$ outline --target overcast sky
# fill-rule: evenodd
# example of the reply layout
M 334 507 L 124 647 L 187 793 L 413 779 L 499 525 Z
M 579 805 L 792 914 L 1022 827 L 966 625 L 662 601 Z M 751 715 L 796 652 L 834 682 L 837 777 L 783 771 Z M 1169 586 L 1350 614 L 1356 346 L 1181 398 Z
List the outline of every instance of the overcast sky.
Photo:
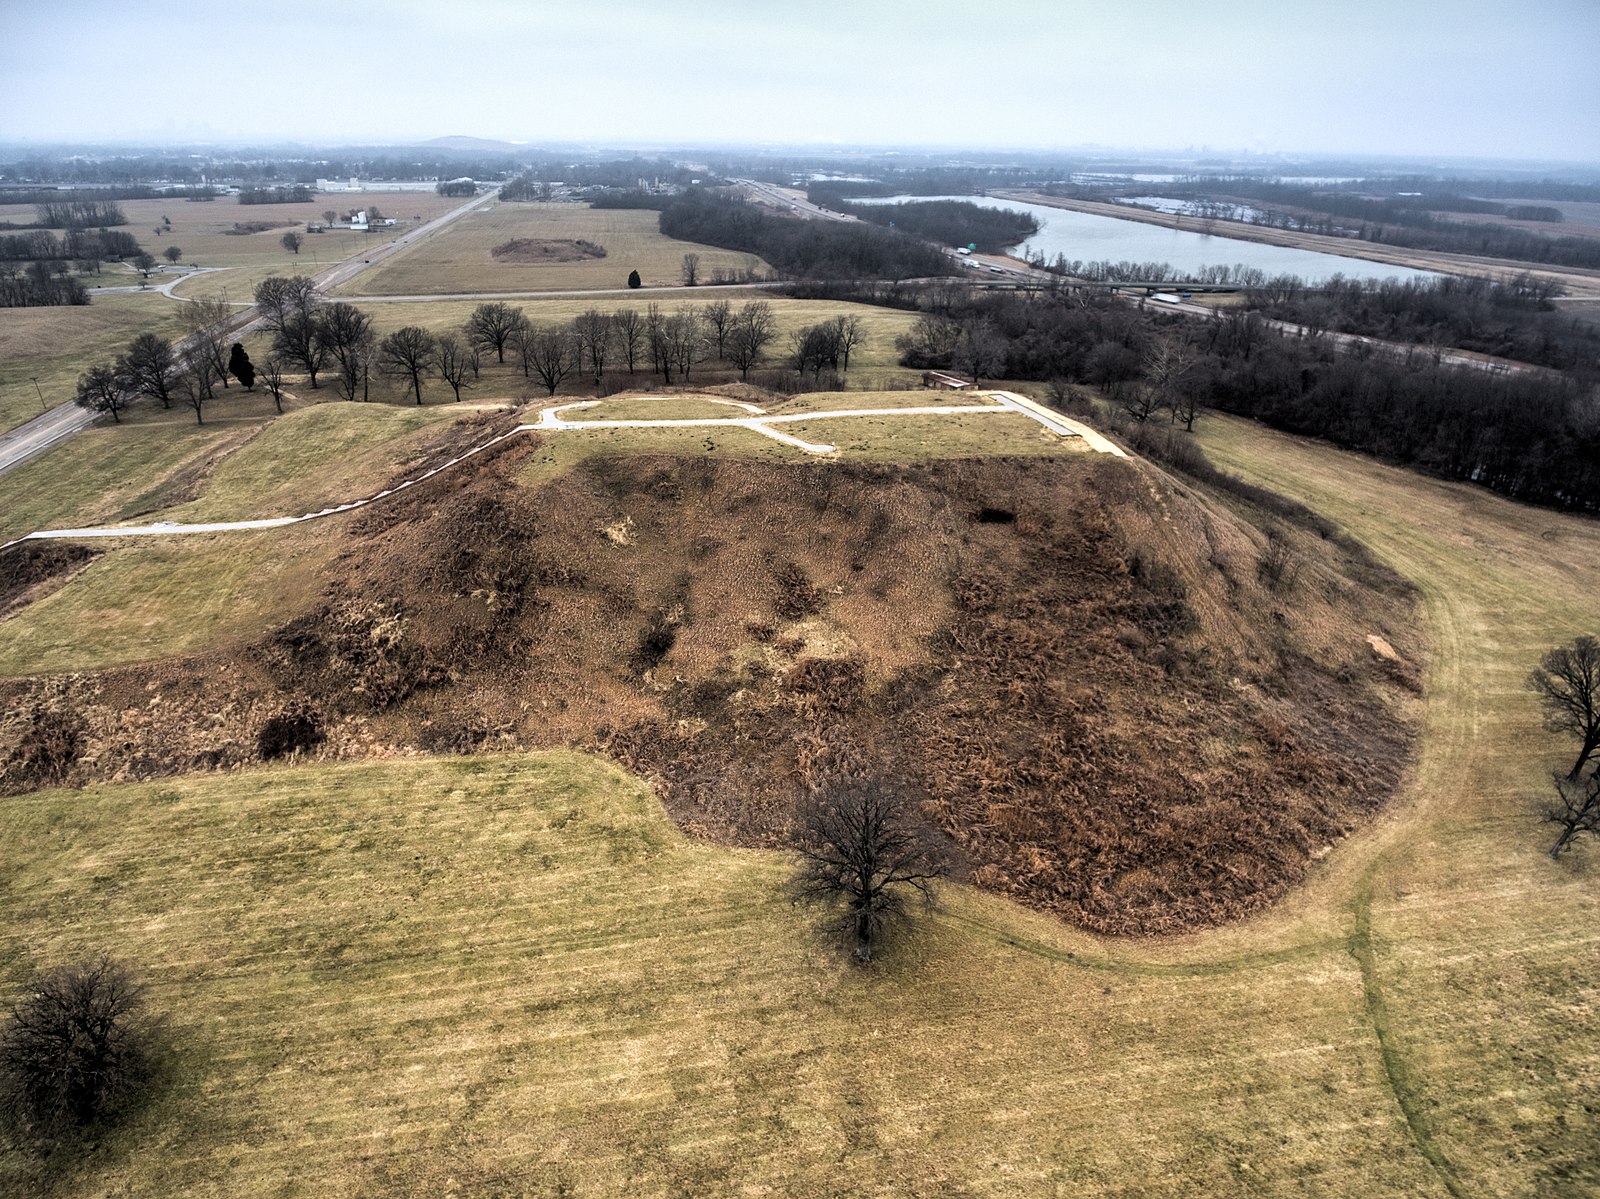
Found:
M 633 0 L 390 0 L 386 4 L 290 0 L 0 0 L 0 139 L 419 140 L 451 134 L 540 142 L 751 142 L 1021 147 L 1110 146 L 1600 160 L 1600 0 Z

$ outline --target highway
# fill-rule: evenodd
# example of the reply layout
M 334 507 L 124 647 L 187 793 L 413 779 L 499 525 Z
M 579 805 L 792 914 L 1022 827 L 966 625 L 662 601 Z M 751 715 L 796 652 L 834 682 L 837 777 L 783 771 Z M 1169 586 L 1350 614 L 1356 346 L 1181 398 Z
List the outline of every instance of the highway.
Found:
M 99 415 L 71 402 L 57 406 L 28 422 L 0 435 L 0 475 L 12 469 L 93 423 Z M 324 292 L 347 282 L 416 242 L 497 198 L 500 189 L 496 187 L 393 241 L 329 267 L 313 278 L 318 291 Z M 234 335 L 241 336 L 253 330 L 259 322 L 251 304 L 238 314 Z M 189 273 L 158 288 L 161 293 L 174 300 L 184 299 L 171 293 L 173 287 L 201 271 Z M 174 350 L 180 354 L 186 348 L 186 342 L 179 341 Z

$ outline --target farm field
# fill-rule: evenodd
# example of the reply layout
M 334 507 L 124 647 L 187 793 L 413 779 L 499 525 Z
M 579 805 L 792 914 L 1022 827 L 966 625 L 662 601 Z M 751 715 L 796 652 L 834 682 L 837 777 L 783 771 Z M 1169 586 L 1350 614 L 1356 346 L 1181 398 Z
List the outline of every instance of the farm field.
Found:
M 217 274 L 200 276 L 176 289 L 178 295 L 227 298 L 247 303 L 259 279 L 276 274 L 315 274 L 321 269 L 404 233 L 409 227 L 445 213 L 465 201 L 428 192 L 316 193 L 305 203 L 242 205 L 233 196 L 207 202 L 190 202 L 181 198 L 118 201 L 129 221 L 118 229 L 130 233 L 165 267 L 164 248 L 174 244 L 183 251 L 180 264 L 230 268 Z M 304 234 L 306 224 L 321 222 L 324 210 L 343 212 L 375 206 L 398 222 L 394 228 L 365 234 L 333 230 L 319 234 Z M 85 279 L 88 286 L 113 286 L 139 282 L 134 273 L 107 263 L 101 276 Z M 0 221 L 28 222 L 35 218 L 32 205 L 0 205 Z M 279 244 L 284 233 L 292 230 L 305 235 L 300 254 L 292 254 Z M 273 226 L 258 233 L 233 234 L 234 226 L 254 222 Z M 172 228 L 154 232 L 166 217 L 172 221 Z
M 181 305 L 154 293 L 107 295 L 95 297 L 91 305 L 79 306 L 0 309 L 0 433 L 41 414 L 40 394 L 50 408 L 74 399 L 78 376 L 90 365 L 115 358 L 136 335 L 147 331 L 171 338 L 181 335 Z M 108 266 L 104 280 L 112 281 L 114 267 Z
M 11 936 L 0 960 L 0 991 L 46 962 L 106 944 L 143 966 L 169 1025 L 171 1087 L 128 1128 L 102 1141 L 84 1166 L 39 1175 L 20 1159 L 0 1157 L 0 1184 L 48 1195 L 454 1192 L 595 1195 L 1588 1195 L 1600 1184 L 1596 1128 L 1596 847 L 1551 862 L 1537 813 L 1556 748 L 1521 681 L 1541 650 L 1592 626 L 1600 569 L 1600 528 L 1208 414 L 1200 438 L 1219 465 L 1319 508 L 1421 586 L 1433 646 L 1420 755 L 1406 791 L 1371 824 L 1331 850 L 1301 887 L 1262 915 L 1204 934 L 1144 941 L 1096 938 L 991 897 L 953 887 L 943 910 L 870 973 L 846 967 L 784 898 L 785 856 L 685 841 L 641 783 L 599 761 L 566 752 L 271 769 L 9 798 L 0 817 L 16 868 L 0 902 Z M 577 434 L 546 439 L 528 465 L 554 473 Z
M 709 282 L 717 270 L 768 273 L 767 265 L 754 256 L 664 237 L 657 228 L 658 214 L 651 210 L 592 209 L 584 204 L 497 202 L 378 266 L 338 290 L 350 294 L 394 295 L 625 288 L 629 271 L 638 270 L 645 288 L 681 284 L 681 264 L 684 253 L 699 253 L 701 280 Z M 493 258 L 492 249 L 517 239 L 591 242 L 605 248 L 607 256 L 579 261 L 522 263 Z

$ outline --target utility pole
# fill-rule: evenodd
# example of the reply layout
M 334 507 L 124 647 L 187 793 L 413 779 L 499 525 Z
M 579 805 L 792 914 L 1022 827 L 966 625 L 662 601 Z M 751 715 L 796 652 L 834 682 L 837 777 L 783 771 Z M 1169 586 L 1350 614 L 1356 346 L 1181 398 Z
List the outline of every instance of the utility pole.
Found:
M 41 413 L 45 413 L 49 410 L 42 394 L 37 376 L 30 376 L 31 380 L 34 382 L 41 406 Z

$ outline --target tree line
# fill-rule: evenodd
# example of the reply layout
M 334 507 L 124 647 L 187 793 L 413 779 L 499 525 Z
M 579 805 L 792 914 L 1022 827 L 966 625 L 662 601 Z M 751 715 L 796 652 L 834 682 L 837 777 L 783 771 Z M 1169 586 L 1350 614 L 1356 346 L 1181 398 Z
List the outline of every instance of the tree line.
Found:
M 893 204 L 844 204 L 842 210 L 862 219 L 951 247 L 975 246 L 982 253 L 1000 253 L 1038 232 L 1038 222 L 1031 214 L 981 206 L 966 201 L 939 200 L 905 202 Z
M 278 186 L 256 185 L 242 188 L 237 198 L 240 205 L 278 204 L 283 203 L 303 203 L 313 199 L 313 188 L 304 184 L 291 184 Z
M 1345 192 L 1318 190 L 1262 179 L 1236 179 L 1227 181 L 1224 196 L 1215 185 L 1205 191 L 1170 189 L 1175 198 L 1196 200 L 1221 199 L 1285 204 L 1286 208 L 1259 208 L 1243 215 L 1247 223 L 1334 236 L 1353 236 L 1362 240 L 1408 248 L 1468 254 L 1545 264 L 1591 268 L 1600 266 L 1600 239 L 1568 235 L 1551 235 L 1516 227 L 1438 216 L 1438 211 L 1512 216 L 1511 206 L 1489 201 L 1477 201 L 1444 192 L 1377 198 Z M 1560 210 L 1546 206 L 1524 206 L 1519 219 L 1560 220 Z
M 45 230 L 14 234 L 0 235 L 0 260 L 12 261 L 31 260 L 76 260 L 83 263 L 96 263 L 103 260 L 137 256 L 142 248 L 132 234 L 118 230 L 69 229 L 60 236 Z
M 1462 275 L 1410 280 L 1361 280 L 1336 277 L 1314 287 L 1292 277 L 1247 290 L 1247 301 L 1265 316 L 1315 329 L 1475 351 L 1565 370 L 1600 362 L 1600 328 L 1559 312 L 1552 301 L 1560 289 L 1549 281 L 1525 275 L 1500 281 Z
M 660 211 L 659 228 L 665 236 L 758 255 L 786 275 L 807 278 L 869 278 L 902 279 L 951 274 L 953 267 L 945 254 L 921 239 L 866 223 L 792 219 L 768 214 L 758 206 L 736 198 L 693 187 L 670 200 Z
M 114 423 L 120 423 L 120 415 L 135 398 L 146 397 L 169 409 L 176 403 L 190 408 L 201 425 L 205 407 L 214 397 L 218 383 L 226 390 L 233 378 L 247 390 L 253 390 L 259 374 L 241 343 L 231 340 L 231 330 L 238 316 L 228 303 L 219 299 L 202 299 L 184 305 L 185 337 L 177 342 L 150 332 L 138 334 L 114 360 L 93 364 L 78 377 L 75 402 L 89 410 L 112 415 Z M 268 377 L 268 385 L 281 408 L 282 372 Z
M 67 273 L 65 261 L 35 261 L 20 269 L 15 262 L 0 262 L 0 308 L 87 305 L 91 301 L 88 291 L 81 281 Z
M 1445 477 L 1476 483 L 1525 502 L 1588 512 L 1600 512 L 1600 394 L 1577 379 L 1552 372 L 1499 375 L 1440 364 L 1432 355 L 1342 351 L 1321 337 L 1276 334 L 1258 315 L 1239 311 L 1202 324 L 1138 308 L 1095 288 L 1051 294 L 971 294 L 952 287 L 897 341 L 902 366 L 961 370 L 966 374 L 1094 385 L 1137 421 L 1167 410 L 1173 396 L 1188 408 L 1187 424 L 1201 407 L 1212 407 Z

